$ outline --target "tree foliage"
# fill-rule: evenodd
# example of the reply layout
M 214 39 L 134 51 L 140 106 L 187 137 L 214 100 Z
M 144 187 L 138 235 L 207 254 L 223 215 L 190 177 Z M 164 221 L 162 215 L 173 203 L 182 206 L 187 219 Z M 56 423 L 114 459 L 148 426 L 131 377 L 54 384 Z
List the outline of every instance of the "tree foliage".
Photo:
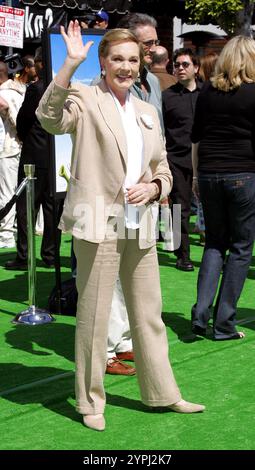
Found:
M 255 0 L 186 0 L 185 5 L 190 14 L 190 21 L 202 24 L 210 22 L 218 24 L 229 34 L 241 34 L 250 35 L 250 29 L 254 7 Z

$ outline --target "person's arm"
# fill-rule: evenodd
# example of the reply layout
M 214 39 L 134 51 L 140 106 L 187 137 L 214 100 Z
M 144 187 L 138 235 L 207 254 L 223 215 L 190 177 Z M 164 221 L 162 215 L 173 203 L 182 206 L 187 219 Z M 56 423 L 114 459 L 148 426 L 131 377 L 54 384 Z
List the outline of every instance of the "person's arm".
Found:
M 55 77 L 55 83 L 60 86 L 64 88 L 68 88 L 71 78 L 74 73 L 81 63 L 86 60 L 87 54 L 89 50 L 93 43 L 93 41 L 89 41 L 84 45 L 82 40 L 81 29 L 77 20 L 69 22 L 66 34 L 64 26 L 60 26 L 60 31 L 66 45 L 67 55 L 64 63 Z
M 2 100 L 2 111 L 1 116 L 4 120 L 6 122 L 13 128 L 16 128 L 16 120 L 18 112 L 23 100 L 23 97 L 21 93 L 14 89 L 10 88 L 8 89 L 1 89 L 0 92 L 0 96 Z
M 197 172 L 198 162 L 198 150 L 199 144 L 203 136 L 205 125 L 207 119 L 208 101 L 207 102 L 208 94 L 208 87 L 210 87 L 210 83 L 206 83 L 203 87 L 197 99 L 195 110 L 193 123 L 191 135 L 192 147 L 192 156 L 193 178 L 192 191 L 197 198 L 199 198 L 198 176 Z
M 29 85 L 26 91 L 24 100 L 18 113 L 16 122 L 16 126 L 17 132 L 19 139 L 23 142 L 29 133 L 31 128 L 36 121 L 36 117 L 35 112 L 39 103 L 41 97 L 43 93 L 43 83 L 41 87 L 38 81 L 37 83 Z
M 192 190 L 196 197 L 199 198 L 198 178 L 197 168 L 198 164 L 198 150 L 199 142 L 195 143 L 192 143 L 192 161 L 193 175 Z
M 67 48 L 67 55 L 64 63 L 55 77 L 48 87 L 41 99 L 38 107 L 36 111 L 36 115 L 44 130 L 53 135 L 68 133 L 72 134 L 75 131 L 81 111 L 82 105 L 77 89 L 70 86 L 70 80 L 73 74 L 82 61 L 86 59 L 87 53 L 93 42 L 89 41 L 85 46 L 83 45 L 80 27 L 77 21 L 70 21 L 66 34 L 64 27 L 61 27 L 61 33 Z
M 197 175 L 198 157 L 198 150 L 199 142 L 195 143 L 192 143 L 192 162 L 193 174 L 193 178 L 197 179 Z

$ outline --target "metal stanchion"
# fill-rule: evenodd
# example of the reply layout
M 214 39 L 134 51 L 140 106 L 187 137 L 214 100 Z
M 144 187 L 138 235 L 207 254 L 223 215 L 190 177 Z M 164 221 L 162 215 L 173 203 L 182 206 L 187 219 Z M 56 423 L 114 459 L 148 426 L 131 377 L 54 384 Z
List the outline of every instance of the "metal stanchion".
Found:
M 34 214 L 34 181 L 35 165 L 27 164 L 24 167 L 24 171 L 27 178 L 26 191 L 27 221 L 27 232 L 28 254 L 28 284 L 29 304 L 29 308 L 17 314 L 12 323 L 21 323 L 29 325 L 35 325 L 47 323 L 54 321 L 52 316 L 47 310 L 41 309 L 35 306 L 36 271 L 35 241 L 34 230 L 35 215 Z

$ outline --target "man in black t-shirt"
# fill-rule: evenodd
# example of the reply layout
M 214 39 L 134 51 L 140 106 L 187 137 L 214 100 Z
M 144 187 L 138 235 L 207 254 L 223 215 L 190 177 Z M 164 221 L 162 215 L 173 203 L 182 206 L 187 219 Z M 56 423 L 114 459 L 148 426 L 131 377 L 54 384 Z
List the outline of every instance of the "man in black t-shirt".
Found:
M 178 82 L 174 85 L 162 92 L 163 108 L 163 114 L 165 130 L 167 155 L 169 166 L 173 175 L 173 187 L 170 196 L 171 204 L 181 204 L 181 239 L 180 246 L 174 250 L 177 257 L 176 268 L 186 271 L 193 271 L 194 267 L 190 259 L 189 232 L 189 226 L 190 206 L 192 194 L 192 172 L 191 149 L 191 132 L 196 102 L 201 86 L 196 80 L 196 76 L 199 68 L 198 62 L 191 49 L 182 48 L 174 52 L 174 71 Z

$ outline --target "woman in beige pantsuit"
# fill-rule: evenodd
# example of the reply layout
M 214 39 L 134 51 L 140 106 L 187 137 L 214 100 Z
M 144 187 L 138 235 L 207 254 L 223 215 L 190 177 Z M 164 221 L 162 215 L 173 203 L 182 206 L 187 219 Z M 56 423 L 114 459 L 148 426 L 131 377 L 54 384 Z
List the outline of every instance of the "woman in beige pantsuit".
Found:
M 114 286 L 119 272 L 129 317 L 136 361 L 137 374 L 142 400 L 148 406 L 164 406 L 177 412 L 188 413 L 205 410 L 203 406 L 184 401 L 176 384 L 168 358 L 168 346 L 165 328 L 161 318 L 161 298 L 159 272 L 155 242 L 155 233 L 150 202 L 166 197 L 171 188 L 172 180 L 168 166 L 156 108 L 130 95 L 129 90 L 138 75 L 142 53 L 138 40 L 128 30 L 118 29 L 107 32 L 100 43 L 99 55 L 103 78 L 98 85 L 90 87 L 78 84 L 69 85 L 71 78 L 77 68 L 86 57 L 92 43 L 83 44 L 78 22 L 71 21 L 66 32 L 61 26 L 61 32 L 67 47 L 67 56 L 62 67 L 44 94 L 36 114 L 43 127 L 52 134 L 71 133 L 73 140 L 71 176 L 60 227 L 74 236 L 74 248 L 77 259 L 77 277 L 78 299 L 76 337 L 76 389 L 77 411 L 82 414 L 84 424 L 92 429 L 101 430 L 105 428 L 104 416 L 105 398 L 103 383 L 106 365 L 108 323 Z

